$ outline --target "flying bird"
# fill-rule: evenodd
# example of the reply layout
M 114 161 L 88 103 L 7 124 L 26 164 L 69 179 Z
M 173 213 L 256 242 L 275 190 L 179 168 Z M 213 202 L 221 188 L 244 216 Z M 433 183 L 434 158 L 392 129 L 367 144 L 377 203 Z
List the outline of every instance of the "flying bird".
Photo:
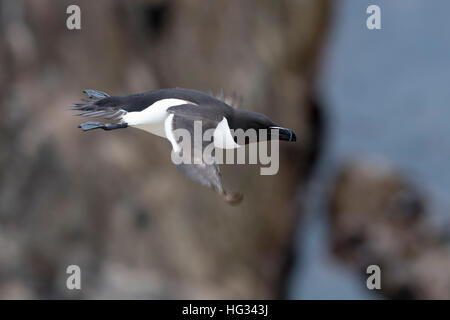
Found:
M 279 140 L 296 141 L 296 135 L 292 130 L 278 126 L 265 115 L 255 112 L 238 109 L 231 106 L 223 100 L 197 90 L 176 88 L 172 89 L 162 89 L 144 93 L 119 96 L 111 96 L 103 92 L 91 89 L 82 91 L 89 97 L 71 108 L 83 112 L 79 116 L 108 119 L 110 123 L 87 121 L 78 126 L 84 131 L 96 129 L 113 130 L 131 127 L 137 128 L 168 139 L 172 146 L 174 152 L 182 153 L 179 143 L 181 139 L 176 129 L 186 129 L 194 137 L 194 121 L 201 121 L 202 133 L 211 128 L 213 132 L 214 147 L 231 150 L 240 146 L 239 142 L 233 134 L 231 129 L 255 129 L 259 137 L 259 129 L 265 129 L 269 132 L 277 132 Z M 197 159 L 191 163 L 183 163 L 177 164 L 177 168 L 189 178 L 211 188 L 223 196 L 231 204 L 238 204 L 244 196 L 239 193 L 230 193 L 225 190 L 222 184 L 220 171 L 212 153 L 211 158 L 205 159 L 203 152 L 206 145 L 204 142 L 200 144 L 191 142 L 191 154 L 201 154 L 204 159 Z M 245 143 L 249 143 L 248 139 Z

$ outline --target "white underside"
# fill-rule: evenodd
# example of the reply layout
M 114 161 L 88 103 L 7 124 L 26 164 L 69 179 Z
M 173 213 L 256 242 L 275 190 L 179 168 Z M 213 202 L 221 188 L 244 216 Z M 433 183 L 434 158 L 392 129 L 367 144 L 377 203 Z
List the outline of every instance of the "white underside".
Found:
M 156 102 L 145 109 L 141 111 L 137 112 L 130 112 L 124 115 L 121 119 L 125 122 L 130 126 L 134 127 L 162 137 L 166 137 L 165 128 L 164 123 L 169 114 L 167 113 L 167 109 L 174 106 L 185 104 L 191 104 L 193 103 L 184 100 L 178 99 L 163 99 Z
M 123 115 L 122 121 L 127 123 L 128 125 L 168 139 L 171 143 L 174 151 L 179 152 L 179 147 L 173 134 L 172 125 L 173 114 L 167 113 L 167 109 L 174 106 L 185 104 L 192 104 L 192 102 L 179 99 L 163 99 L 158 101 L 141 111 L 137 112 L 130 112 Z M 227 119 L 224 117 L 222 121 L 219 123 L 214 132 L 214 143 L 215 147 L 225 149 L 232 149 L 240 147 L 234 140 L 231 134 Z

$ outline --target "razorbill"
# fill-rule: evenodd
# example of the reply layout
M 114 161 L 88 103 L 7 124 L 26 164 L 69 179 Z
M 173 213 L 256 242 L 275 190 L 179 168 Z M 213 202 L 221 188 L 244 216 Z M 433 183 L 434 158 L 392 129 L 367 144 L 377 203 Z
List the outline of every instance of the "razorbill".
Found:
M 241 145 L 232 132 L 237 129 L 255 129 L 258 134 L 261 129 L 265 129 L 269 132 L 278 132 L 278 140 L 296 141 L 296 136 L 293 131 L 277 125 L 264 115 L 259 113 L 238 109 L 211 95 L 195 90 L 176 88 L 156 90 L 144 93 L 121 96 L 110 96 L 103 92 L 95 90 L 83 90 L 89 97 L 82 103 L 75 104 L 71 109 L 82 111 L 78 116 L 109 119 L 112 123 L 95 122 L 90 121 L 78 125 L 84 131 L 95 129 L 112 130 L 130 127 L 134 127 L 168 139 L 175 153 L 180 152 L 180 137 L 176 133 L 179 128 L 188 130 L 194 136 L 194 122 L 200 120 L 203 132 L 209 129 L 213 131 L 214 147 L 225 149 L 237 148 Z M 216 191 L 232 204 L 239 203 L 243 196 L 239 193 L 227 193 L 222 185 L 219 167 L 213 158 L 207 159 L 203 158 L 192 163 L 183 163 L 177 164 L 178 169 L 190 178 Z M 192 153 L 196 154 L 195 149 L 204 149 L 206 144 L 191 143 Z M 252 141 L 245 140 L 244 144 Z

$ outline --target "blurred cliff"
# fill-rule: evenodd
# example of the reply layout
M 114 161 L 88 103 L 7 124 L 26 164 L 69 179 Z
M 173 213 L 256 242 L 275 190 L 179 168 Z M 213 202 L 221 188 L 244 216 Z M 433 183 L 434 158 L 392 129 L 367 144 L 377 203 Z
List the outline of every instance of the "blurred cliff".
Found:
M 2 0 L 0 4 L 0 222 L 0 298 L 270 298 L 282 296 L 290 263 L 294 231 L 301 208 L 301 192 L 320 149 L 321 123 L 320 111 L 311 92 L 315 62 L 325 33 L 330 6 L 328 1 L 305 0 L 277 1 L 78 1 L 82 14 L 82 30 L 67 31 L 65 10 L 71 1 L 28 0 L 18 1 Z M 156 89 L 162 87 L 182 87 L 241 94 L 244 99 L 243 108 L 264 112 L 276 121 L 297 131 L 298 144 L 282 145 L 279 174 L 275 176 L 260 176 L 257 166 L 223 167 L 225 185 L 246 195 L 240 207 L 230 207 L 215 193 L 188 180 L 169 163 L 170 147 L 166 141 L 135 130 L 81 133 L 76 127 L 81 120 L 72 116 L 65 108 L 81 98 L 81 90 L 91 88 L 117 95 Z M 66 267 L 72 264 L 80 265 L 82 272 L 82 291 L 72 292 L 65 288 Z
M 384 161 L 350 161 L 339 170 L 333 185 L 329 201 L 330 213 L 331 248 L 336 258 L 366 278 L 366 267 L 374 263 L 381 268 L 382 282 L 381 292 L 386 298 L 397 299 L 450 299 L 450 264 L 449 235 L 444 226 L 436 226 L 430 223 L 429 206 L 421 190 L 397 169 Z

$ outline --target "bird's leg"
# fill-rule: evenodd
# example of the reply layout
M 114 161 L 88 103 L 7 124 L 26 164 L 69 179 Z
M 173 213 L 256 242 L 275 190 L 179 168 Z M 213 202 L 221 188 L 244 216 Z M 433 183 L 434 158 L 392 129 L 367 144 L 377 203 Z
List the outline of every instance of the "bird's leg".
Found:
M 106 123 L 89 121 L 81 124 L 78 127 L 85 131 L 96 129 L 111 130 L 123 128 L 125 128 L 129 125 L 126 123 Z
M 128 127 L 128 124 L 126 123 L 119 123 L 111 124 L 113 123 L 109 123 L 105 124 L 104 130 L 112 130 L 117 129 L 124 128 Z

